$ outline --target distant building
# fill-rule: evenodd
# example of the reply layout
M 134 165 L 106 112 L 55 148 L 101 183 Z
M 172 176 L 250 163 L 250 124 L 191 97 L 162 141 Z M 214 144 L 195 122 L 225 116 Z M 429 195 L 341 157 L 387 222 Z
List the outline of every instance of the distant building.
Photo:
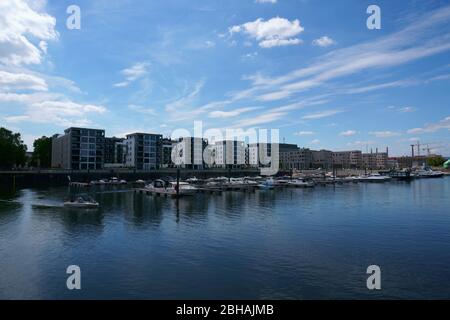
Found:
M 261 167 L 270 166 L 270 159 L 272 155 L 272 143 L 254 143 L 253 144 L 249 144 L 248 149 L 248 160 L 247 164 L 252 167 Z M 293 151 L 295 151 L 299 149 L 296 144 L 288 144 L 282 143 L 278 145 L 278 153 L 283 153 Z M 263 159 L 261 159 L 261 155 L 265 155 Z
M 105 132 L 104 130 L 84 128 L 78 128 L 72 127 L 67 129 L 66 128 L 64 135 L 54 135 L 52 139 L 52 167 L 56 168 L 76 170 L 103 169 L 104 161 L 104 144 Z
M 292 170 L 290 169 L 302 170 L 311 169 L 313 161 L 313 154 L 312 150 L 305 148 L 295 149 L 297 150 L 285 151 L 279 152 L 280 169 L 285 170 Z
M 328 150 L 321 150 L 317 151 L 312 151 L 313 160 L 312 161 L 312 167 L 316 169 L 320 169 L 318 168 L 329 170 L 333 168 L 333 152 Z
M 178 139 L 173 145 L 171 156 L 172 154 L 172 159 L 176 160 L 174 164 L 176 167 L 198 170 L 202 170 L 205 166 L 205 162 L 203 160 L 203 153 L 207 145 L 207 140 L 202 138 L 192 137 L 184 137 Z
M 341 151 L 333 152 L 333 165 L 335 168 L 350 169 L 355 169 L 362 168 L 363 162 L 362 156 L 362 152 L 358 150 L 354 150 L 350 151 Z
M 145 170 L 145 171 L 157 169 L 159 168 L 161 163 L 162 143 L 162 135 L 158 134 L 140 133 L 134 133 L 126 136 L 126 166 L 134 168 L 138 170 Z
M 164 168 L 171 168 L 175 166 L 175 164 L 173 163 L 171 155 L 172 155 L 172 151 L 173 147 L 176 142 L 168 138 L 163 138 L 162 141 L 162 150 L 161 167 Z
M 375 153 L 371 152 L 372 153 L 365 153 L 362 155 L 363 163 L 363 167 L 369 169 L 384 169 L 388 167 L 388 150 L 385 151 L 387 152 L 378 152 L 377 148 Z

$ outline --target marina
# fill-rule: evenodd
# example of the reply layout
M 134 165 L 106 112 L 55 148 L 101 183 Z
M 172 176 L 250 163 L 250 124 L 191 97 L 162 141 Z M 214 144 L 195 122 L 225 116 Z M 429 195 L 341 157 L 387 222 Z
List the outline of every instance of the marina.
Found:
M 215 186 L 203 187 L 201 181 L 190 180 L 198 193 L 175 200 L 168 196 L 151 196 L 134 188 L 132 183 L 121 186 L 96 186 L 82 190 L 100 204 L 96 209 L 66 207 L 63 203 L 71 187 L 25 189 L 2 194 L 0 204 L 0 269 L 0 298 L 118 298 L 239 299 L 368 298 L 418 298 L 422 297 L 449 298 L 449 280 L 446 266 L 450 261 L 450 222 L 449 209 L 450 177 L 433 179 L 392 180 L 384 183 L 359 182 L 318 185 L 313 188 L 295 188 L 286 183 L 270 188 L 253 188 L 252 192 L 236 189 L 225 191 Z M 365 273 L 367 266 L 376 263 L 383 269 L 383 290 L 375 293 L 366 290 Z M 83 290 L 76 292 L 65 290 L 66 266 L 78 264 L 83 271 Z M 46 290 L 37 290 L 29 283 L 47 283 Z

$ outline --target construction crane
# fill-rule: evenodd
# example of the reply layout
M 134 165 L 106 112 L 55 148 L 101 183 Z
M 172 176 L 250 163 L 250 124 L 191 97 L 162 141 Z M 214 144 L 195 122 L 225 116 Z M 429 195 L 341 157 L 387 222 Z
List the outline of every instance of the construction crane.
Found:
M 420 157 L 421 153 L 421 151 L 425 151 L 427 156 L 431 156 L 431 150 L 446 147 L 440 142 L 426 142 L 422 143 L 418 141 L 414 144 L 411 144 L 411 155 L 413 159 L 415 156 Z M 426 148 L 421 148 L 421 146 L 426 146 Z M 417 150 L 417 152 L 415 155 L 415 150 Z
M 431 151 L 432 149 L 436 149 L 444 147 L 444 145 L 440 142 L 422 142 L 417 141 L 417 143 L 411 145 L 412 149 L 412 155 L 414 158 L 414 147 L 417 147 L 417 156 L 419 156 L 421 155 L 421 151 L 426 151 L 426 155 L 429 156 L 431 155 Z M 421 146 L 426 146 L 426 148 L 421 148 Z

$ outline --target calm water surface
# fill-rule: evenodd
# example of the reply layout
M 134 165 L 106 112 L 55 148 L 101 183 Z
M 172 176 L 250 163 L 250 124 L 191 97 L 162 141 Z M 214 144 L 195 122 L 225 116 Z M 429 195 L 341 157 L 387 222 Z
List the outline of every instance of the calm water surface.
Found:
M 249 193 L 229 192 L 218 195 L 198 195 L 178 201 L 126 192 L 110 193 L 103 189 L 92 195 L 102 204 L 99 211 L 68 210 L 58 207 L 69 192 L 67 188 L 36 189 L 21 190 L 13 195 L 2 194 L 1 198 L 18 201 L 14 203 L 0 202 L 0 298 L 64 299 L 81 298 L 93 299 L 120 298 L 235 299 L 392 298 L 450 298 L 450 177 L 440 179 L 419 180 L 410 183 L 354 184 L 332 187 L 317 187 L 313 190 L 291 189 Z M 382 268 L 382 290 L 375 292 L 366 289 L 366 268 L 374 263 Z M 74 264 L 80 266 L 82 274 L 82 291 L 69 291 L 66 287 L 66 267 Z M 56 207 L 35 207 L 38 203 Z

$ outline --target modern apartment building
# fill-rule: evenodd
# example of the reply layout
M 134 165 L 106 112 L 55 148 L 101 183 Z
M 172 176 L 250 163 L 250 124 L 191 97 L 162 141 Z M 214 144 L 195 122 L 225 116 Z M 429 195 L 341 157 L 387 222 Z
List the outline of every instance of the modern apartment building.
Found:
M 212 162 L 212 166 L 225 168 L 230 166 L 234 168 L 240 168 L 246 166 L 246 144 L 242 141 L 226 140 L 224 141 L 219 141 L 215 143 L 213 149 Z
M 105 152 L 104 161 L 105 165 L 116 165 L 118 166 L 125 165 L 126 161 L 126 144 L 125 139 L 121 138 L 112 137 L 112 138 L 105 137 L 105 141 L 104 154 Z
M 249 166 L 254 167 L 259 167 L 270 166 L 270 159 L 272 155 L 272 144 L 268 143 L 256 143 L 252 144 L 249 144 L 248 149 L 248 162 Z M 299 149 L 296 144 L 288 144 L 282 143 L 278 145 L 278 153 L 283 153 L 293 151 L 295 151 Z M 263 158 L 260 157 L 263 155 Z
M 173 144 L 172 153 L 172 157 L 175 161 L 174 165 L 181 168 L 193 169 L 197 170 L 205 168 L 205 163 L 203 159 L 203 153 L 207 145 L 207 140 L 202 138 L 192 137 L 184 137 L 179 139 Z
M 104 161 L 105 131 L 97 129 L 81 128 L 72 127 L 65 130 L 63 135 L 55 135 L 52 139 L 52 167 L 56 168 L 76 170 L 94 170 L 103 169 Z
M 172 160 L 172 151 L 173 147 L 176 142 L 168 138 L 163 138 L 162 141 L 162 148 L 161 167 L 164 168 L 171 168 L 175 166 L 175 165 Z
M 134 168 L 138 170 L 149 170 L 158 169 L 161 163 L 162 143 L 162 135 L 158 134 L 140 133 L 134 133 L 126 136 L 126 166 Z

